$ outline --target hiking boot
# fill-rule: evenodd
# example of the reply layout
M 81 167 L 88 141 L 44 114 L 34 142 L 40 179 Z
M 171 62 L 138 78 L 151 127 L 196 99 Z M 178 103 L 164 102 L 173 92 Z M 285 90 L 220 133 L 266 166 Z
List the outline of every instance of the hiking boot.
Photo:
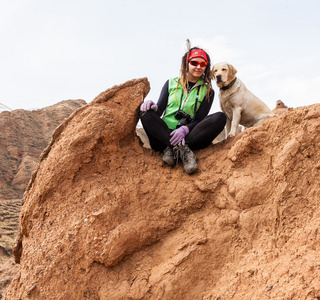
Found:
M 174 148 L 174 151 L 175 157 L 178 161 L 179 157 L 182 161 L 184 169 L 186 173 L 190 174 L 196 170 L 197 168 L 196 156 L 195 155 L 190 149 L 188 146 L 189 145 L 182 145 L 180 144 Z
M 165 161 L 168 165 L 173 166 L 175 164 L 174 155 L 173 149 L 170 147 L 166 147 L 164 151 L 163 152 L 163 161 Z

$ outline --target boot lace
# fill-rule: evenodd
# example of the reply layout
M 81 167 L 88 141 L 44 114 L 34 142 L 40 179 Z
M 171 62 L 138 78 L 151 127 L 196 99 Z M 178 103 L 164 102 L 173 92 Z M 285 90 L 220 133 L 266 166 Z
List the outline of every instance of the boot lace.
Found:
M 180 143 L 173 148 L 174 155 L 174 159 L 177 165 L 179 161 L 180 158 L 182 162 L 188 162 L 189 158 L 190 159 L 189 155 L 190 151 L 188 147 L 189 146 L 183 145 Z
M 179 157 L 182 161 L 184 157 L 184 146 L 180 143 L 174 147 L 173 150 L 174 155 L 174 159 L 176 163 L 176 165 L 177 165 L 179 161 Z

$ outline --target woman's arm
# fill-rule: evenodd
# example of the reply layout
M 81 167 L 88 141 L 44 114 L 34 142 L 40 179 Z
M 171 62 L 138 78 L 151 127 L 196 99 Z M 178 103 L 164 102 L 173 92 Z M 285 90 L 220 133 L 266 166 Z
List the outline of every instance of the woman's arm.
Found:
M 168 86 L 169 88 L 169 80 L 167 80 L 164 85 L 162 89 L 157 103 L 158 107 L 157 113 L 160 117 L 161 116 L 167 107 L 169 95 Z

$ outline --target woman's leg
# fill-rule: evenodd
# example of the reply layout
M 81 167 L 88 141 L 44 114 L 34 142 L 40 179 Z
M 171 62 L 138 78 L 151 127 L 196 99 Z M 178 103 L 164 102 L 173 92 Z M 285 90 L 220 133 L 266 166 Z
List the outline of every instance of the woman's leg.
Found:
M 194 150 L 203 149 L 209 146 L 212 142 L 219 134 L 223 129 L 226 123 L 226 116 L 222 112 L 218 112 L 211 115 L 209 115 L 193 128 L 191 132 L 187 135 L 185 139 L 187 144 L 189 145 L 190 149 Z
M 146 133 L 148 137 L 151 148 L 156 151 L 162 152 L 167 146 L 171 147 L 170 140 L 170 135 L 171 131 L 163 120 L 152 110 L 148 110 L 147 112 L 140 112 L 140 116 L 141 122 Z

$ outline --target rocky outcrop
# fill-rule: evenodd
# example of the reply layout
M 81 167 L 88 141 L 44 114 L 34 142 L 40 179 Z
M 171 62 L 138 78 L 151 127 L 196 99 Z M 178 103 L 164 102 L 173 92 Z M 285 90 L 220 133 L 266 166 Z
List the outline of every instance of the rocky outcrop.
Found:
M 4 200 L 0 201 L 0 299 L 3 290 L 5 286 L 9 284 L 12 278 L 18 271 L 20 265 L 16 265 L 12 256 L 12 249 L 16 236 L 18 232 L 19 222 L 19 218 L 21 206 L 21 199 L 12 199 L 10 200 Z
M 293 109 L 294 108 L 288 108 L 290 107 L 286 106 L 282 100 L 277 100 L 276 102 L 276 106 L 272 111 L 275 115 L 279 115 L 284 114 Z
M 15 249 L 15 258 L 22 265 L 19 272 L 4 293 L 4 299 L 204 299 L 316 299 L 320 298 L 319 225 L 320 216 L 319 201 L 319 146 L 320 104 L 298 108 L 283 115 L 265 120 L 260 126 L 247 129 L 235 137 L 196 152 L 199 162 L 199 170 L 191 175 L 184 174 L 182 166 L 169 167 L 162 162 L 161 155 L 143 147 L 135 132 L 139 106 L 150 89 L 147 79 L 132 80 L 103 92 L 90 104 L 78 110 L 55 130 L 51 142 L 41 156 L 41 161 L 28 186 L 20 218 L 20 233 Z
M 4 200 L 0 201 L 0 254 L 10 256 L 12 252 L 12 249 L 15 238 L 18 231 L 19 221 L 18 223 L 20 213 L 21 205 L 21 199 L 13 199 L 9 200 Z
M 11 277 L 17 270 L 19 266 L 14 266 L 14 262 L 12 256 L 12 248 L 18 231 L 21 202 L 23 194 L 31 177 L 32 172 L 36 169 L 39 159 L 41 153 L 46 147 L 50 141 L 53 132 L 55 128 L 75 111 L 87 103 L 83 100 L 67 100 L 39 110 L 31 111 L 22 110 L 6 111 L 0 113 L 0 124 L 1 128 L 0 137 L 0 172 L 1 176 L 0 185 L 0 298 L 3 287 L 10 282 Z
M 85 100 L 68 100 L 40 110 L 34 111 L 16 110 L 9 112 L 2 112 L 0 115 L 0 123 L 2 129 L 0 133 L 0 172 L 1 176 L 0 187 L 0 226 L 1 230 L 0 241 L 0 248 L 8 254 L 11 252 L 18 225 L 17 219 L 19 216 L 21 204 L 21 199 L 33 172 L 36 168 L 41 153 L 46 147 L 50 141 L 51 136 L 55 128 L 68 117 L 73 112 L 86 104 Z
M 3 111 L 0 115 L 0 125 L 1 129 L 0 136 L 0 172 L 1 176 L 0 187 L 0 201 L 4 199 L 21 199 L 26 188 L 31 175 L 37 164 L 41 153 L 47 145 L 55 128 L 73 112 L 87 103 L 83 100 L 69 100 L 60 102 L 52 106 L 37 110 L 30 111 L 24 110 Z

